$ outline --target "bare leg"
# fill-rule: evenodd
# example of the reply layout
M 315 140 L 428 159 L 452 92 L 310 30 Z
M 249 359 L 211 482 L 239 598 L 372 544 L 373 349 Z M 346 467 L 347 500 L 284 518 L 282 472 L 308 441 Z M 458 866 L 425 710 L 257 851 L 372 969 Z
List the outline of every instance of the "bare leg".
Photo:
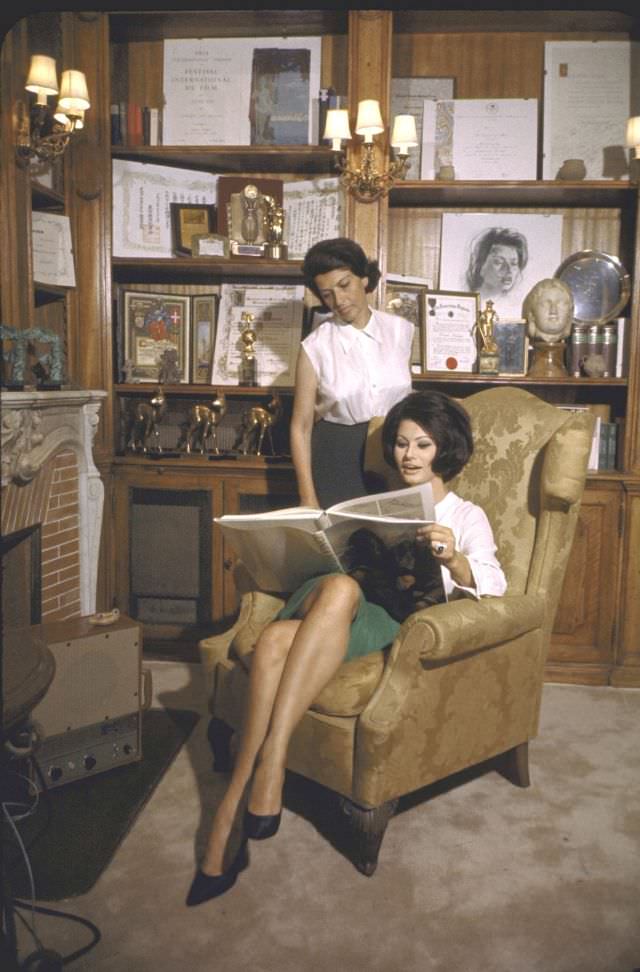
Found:
M 290 738 L 296 726 L 309 707 L 343 662 L 347 649 L 351 624 L 359 606 L 360 588 L 353 579 L 345 575 L 330 575 L 314 589 L 303 608 L 306 613 L 291 645 L 273 705 L 273 711 L 267 735 L 261 750 L 251 789 L 250 812 L 259 815 L 275 814 L 280 812 L 287 750 Z
M 208 875 L 221 874 L 228 866 L 238 848 L 241 837 L 242 816 L 245 803 L 243 797 L 254 767 L 256 756 L 267 732 L 275 698 L 290 648 L 301 622 L 297 620 L 275 621 L 264 629 L 255 646 L 251 665 L 245 717 L 239 748 L 228 788 L 215 814 L 201 869 Z M 233 829 L 235 840 L 228 840 Z

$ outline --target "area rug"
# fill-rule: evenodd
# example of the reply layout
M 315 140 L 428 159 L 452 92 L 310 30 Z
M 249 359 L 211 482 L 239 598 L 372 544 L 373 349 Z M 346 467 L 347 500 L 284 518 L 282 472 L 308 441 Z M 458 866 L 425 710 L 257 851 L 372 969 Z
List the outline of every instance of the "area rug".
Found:
M 50 790 L 47 799 L 41 797 L 36 813 L 17 824 L 20 836 L 27 850 L 33 872 L 38 900 L 57 901 L 86 893 L 97 881 L 199 719 L 198 713 L 187 710 L 150 709 L 142 715 L 142 757 L 140 761 Z M 23 857 L 12 842 L 8 872 L 10 891 L 14 897 L 31 898 L 30 884 Z

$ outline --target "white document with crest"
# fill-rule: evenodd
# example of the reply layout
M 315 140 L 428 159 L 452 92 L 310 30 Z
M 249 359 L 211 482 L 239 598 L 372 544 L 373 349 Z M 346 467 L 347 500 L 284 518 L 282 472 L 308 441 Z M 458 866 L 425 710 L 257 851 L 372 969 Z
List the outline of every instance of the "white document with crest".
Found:
M 285 215 L 284 238 L 288 246 L 288 255 L 290 259 L 302 259 L 310 246 L 319 241 L 343 236 L 344 218 L 344 192 L 337 177 L 287 182 L 283 184 L 283 195 Z

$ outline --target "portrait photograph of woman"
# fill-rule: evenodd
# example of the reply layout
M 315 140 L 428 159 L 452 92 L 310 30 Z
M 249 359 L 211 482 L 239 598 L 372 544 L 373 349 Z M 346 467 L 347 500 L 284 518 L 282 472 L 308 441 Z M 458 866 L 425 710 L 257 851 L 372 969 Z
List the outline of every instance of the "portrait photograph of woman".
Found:
M 561 261 L 562 216 L 513 213 L 444 213 L 442 221 L 440 268 L 440 288 L 479 293 L 481 305 L 491 298 L 500 320 L 521 320 L 523 300 L 533 284 L 542 278 L 553 275 Z

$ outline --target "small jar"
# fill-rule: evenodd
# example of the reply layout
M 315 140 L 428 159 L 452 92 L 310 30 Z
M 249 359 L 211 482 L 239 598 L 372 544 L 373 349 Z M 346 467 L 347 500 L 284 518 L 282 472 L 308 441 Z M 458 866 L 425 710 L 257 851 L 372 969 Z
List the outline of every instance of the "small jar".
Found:
M 587 354 L 588 327 L 584 324 L 575 323 L 571 332 L 568 349 L 568 370 L 571 375 L 575 377 L 581 376 L 582 372 L 582 363 Z
M 583 159 L 569 159 L 564 161 L 558 173 L 557 179 L 571 181 L 579 181 L 584 179 L 586 175 L 586 167 Z

